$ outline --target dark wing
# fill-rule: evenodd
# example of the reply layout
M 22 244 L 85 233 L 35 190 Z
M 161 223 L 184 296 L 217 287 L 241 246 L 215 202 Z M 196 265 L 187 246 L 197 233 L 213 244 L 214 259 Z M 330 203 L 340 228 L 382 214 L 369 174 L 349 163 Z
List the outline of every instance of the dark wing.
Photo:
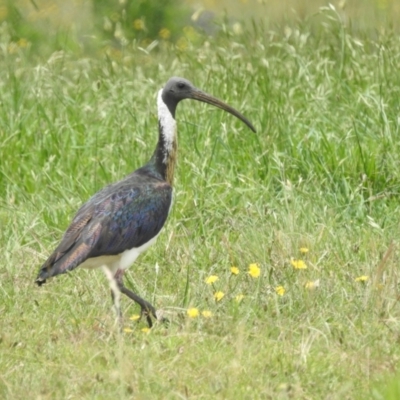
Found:
M 117 255 L 128 249 L 139 247 L 150 240 L 159 233 L 167 218 L 172 198 L 172 189 L 169 184 L 150 176 L 142 176 L 138 174 L 133 174 L 124 180 L 105 188 L 96 194 L 80 208 L 58 246 L 41 268 L 36 281 L 40 286 L 48 278 L 74 269 L 87 259 L 104 255 Z

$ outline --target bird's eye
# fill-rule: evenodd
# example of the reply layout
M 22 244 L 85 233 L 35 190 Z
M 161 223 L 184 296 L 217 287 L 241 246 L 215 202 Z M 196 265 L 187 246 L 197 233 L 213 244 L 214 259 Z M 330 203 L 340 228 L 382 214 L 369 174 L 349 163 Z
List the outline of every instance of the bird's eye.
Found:
M 179 89 L 183 89 L 185 86 L 186 85 L 182 82 L 178 82 L 177 85 L 177 86 Z

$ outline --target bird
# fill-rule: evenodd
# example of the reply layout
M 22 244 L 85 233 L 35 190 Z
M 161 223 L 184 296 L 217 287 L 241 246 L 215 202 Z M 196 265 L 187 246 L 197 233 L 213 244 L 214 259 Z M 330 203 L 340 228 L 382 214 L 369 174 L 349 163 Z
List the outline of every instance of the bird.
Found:
M 177 153 L 177 125 L 175 116 L 178 103 L 185 99 L 191 99 L 210 104 L 228 112 L 242 121 L 255 133 L 255 128 L 242 114 L 224 102 L 197 88 L 187 79 L 172 76 L 158 93 L 157 99 L 158 119 L 158 141 L 151 157 L 147 163 L 122 179 L 105 187 L 93 195 L 77 212 L 58 245 L 41 267 L 35 281 L 41 287 L 49 278 L 72 271 L 78 267 L 91 269 L 102 268 L 110 283 L 112 301 L 118 316 L 122 318 L 120 303 L 121 293 L 126 295 L 140 306 L 141 311 L 140 315 L 145 317 L 150 328 L 153 326 L 153 317 L 156 321 L 161 319 L 153 305 L 123 285 L 124 272 L 134 263 L 138 256 L 154 244 L 166 221 L 171 208 L 173 193 L 173 182 Z

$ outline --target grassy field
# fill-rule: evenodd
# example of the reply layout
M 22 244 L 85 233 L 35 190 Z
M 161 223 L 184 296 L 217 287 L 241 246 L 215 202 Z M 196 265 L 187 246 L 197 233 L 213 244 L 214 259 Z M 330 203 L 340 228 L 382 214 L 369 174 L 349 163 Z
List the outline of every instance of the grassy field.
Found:
M 180 50 L 170 46 L 119 51 L 100 58 L 77 57 L 67 52 L 55 52 L 47 59 L 35 58 L 23 44 L 12 45 L 5 29 L 0 32 L 0 246 L 3 254 L 0 269 L 0 397 L 6 399 L 389 399 L 399 399 L 400 315 L 399 303 L 400 134 L 400 37 L 387 32 L 349 32 L 331 9 L 317 20 L 274 30 L 259 25 L 236 35 L 229 30 Z M 129 319 L 139 311 L 126 297 L 121 300 L 126 323 L 123 334 L 116 329 L 107 280 L 100 271 L 77 270 L 72 274 L 59 277 L 40 288 L 33 284 L 38 270 L 58 242 L 77 208 L 102 186 L 120 179 L 149 159 L 157 137 L 156 92 L 171 75 L 183 76 L 243 112 L 257 127 L 257 135 L 228 114 L 199 103 L 184 101 L 178 108 L 179 154 L 173 211 L 157 243 L 131 268 L 127 285 L 162 309 L 171 321 L 169 327 L 159 324 L 147 332 L 145 323 Z

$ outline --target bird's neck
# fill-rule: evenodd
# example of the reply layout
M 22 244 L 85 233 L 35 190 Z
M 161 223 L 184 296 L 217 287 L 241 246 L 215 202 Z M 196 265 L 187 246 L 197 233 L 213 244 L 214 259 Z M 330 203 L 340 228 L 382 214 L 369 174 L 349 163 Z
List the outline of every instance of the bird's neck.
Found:
M 162 99 L 162 90 L 159 90 L 157 102 L 158 108 L 159 136 L 157 145 L 150 162 L 160 175 L 171 185 L 173 184 L 174 171 L 176 162 L 177 150 L 177 126 L 173 109 L 172 113 Z

